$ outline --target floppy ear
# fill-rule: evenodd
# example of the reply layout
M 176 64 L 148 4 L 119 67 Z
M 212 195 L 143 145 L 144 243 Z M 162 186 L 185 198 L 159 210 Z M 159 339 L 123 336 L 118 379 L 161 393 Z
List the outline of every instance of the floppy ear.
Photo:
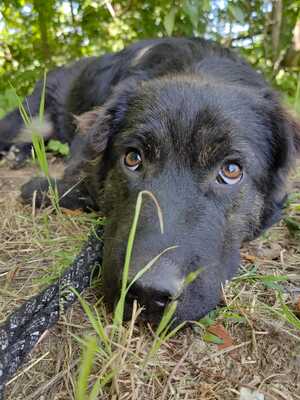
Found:
M 256 237 L 265 230 L 281 219 L 284 206 L 287 196 L 286 189 L 289 172 L 294 165 L 296 160 L 300 155 L 300 123 L 292 113 L 275 102 L 275 107 L 270 115 L 272 123 L 272 161 L 267 185 L 269 189 L 265 195 L 265 202 L 263 211 L 261 217 L 261 224 L 254 236 Z
M 74 118 L 77 129 L 77 134 L 79 135 L 86 136 L 88 132 L 93 125 L 95 123 L 101 112 L 101 107 L 96 107 L 92 110 L 84 113 L 80 115 L 74 115 Z
M 78 116 L 74 116 L 77 126 L 78 134 L 77 136 L 82 139 L 83 137 L 87 138 L 87 143 L 89 147 L 89 152 L 94 153 L 98 155 L 104 151 L 110 138 L 117 134 L 121 127 L 133 95 L 138 87 L 141 80 L 134 78 L 128 78 L 119 84 L 114 90 L 108 101 L 103 106 L 95 108 Z
M 294 149 L 295 153 L 295 157 L 298 158 L 300 157 L 300 122 L 299 117 L 293 114 L 293 113 L 286 109 L 284 109 L 283 112 L 291 133 Z
M 78 178 L 82 181 L 84 186 L 96 204 L 100 201 L 103 183 L 109 168 L 109 142 L 121 131 L 131 99 L 138 85 L 135 79 L 129 79 L 119 84 L 108 101 L 103 106 L 98 107 L 79 116 L 74 117 L 78 132 L 72 143 L 71 150 L 71 156 L 65 171 L 64 181 L 74 181 L 74 177 Z
M 112 117 L 105 107 L 97 107 L 92 110 L 84 113 L 78 116 L 74 116 L 74 119 L 77 126 L 77 134 L 72 143 L 71 150 L 72 158 L 76 157 L 77 153 L 82 153 L 79 155 L 84 156 L 85 159 L 90 160 L 99 155 L 105 150 L 110 134 L 110 124 Z

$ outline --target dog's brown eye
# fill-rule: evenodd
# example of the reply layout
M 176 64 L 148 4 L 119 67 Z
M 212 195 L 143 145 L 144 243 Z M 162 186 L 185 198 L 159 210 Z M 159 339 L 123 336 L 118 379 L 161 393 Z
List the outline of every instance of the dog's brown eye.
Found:
M 142 162 L 142 158 L 140 153 L 136 150 L 131 150 L 126 153 L 124 159 L 124 163 L 129 170 L 134 171 L 136 170 L 141 166 Z
M 217 178 L 217 182 L 223 184 L 233 184 L 237 183 L 242 179 L 243 173 L 242 168 L 236 163 L 230 162 L 228 162 L 224 164 L 220 170 Z

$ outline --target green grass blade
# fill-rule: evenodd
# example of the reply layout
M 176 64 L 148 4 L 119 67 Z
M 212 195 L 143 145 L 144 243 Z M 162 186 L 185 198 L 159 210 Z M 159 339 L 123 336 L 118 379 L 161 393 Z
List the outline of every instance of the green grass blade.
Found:
M 174 301 L 167 305 L 161 320 L 156 331 L 156 336 L 160 336 L 170 322 L 176 310 L 178 301 Z
M 18 95 L 15 89 L 11 83 L 9 83 L 13 91 L 16 98 L 19 110 L 24 123 L 27 127 L 30 124 L 31 120 L 30 116 L 27 112 L 20 97 Z
M 271 311 L 290 324 L 295 328 L 300 331 L 300 320 L 290 309 L 284 302 L 281 292 L 277 292 L 277 298 L 279 299 L 280 305 L 280 310 L 275 310 L 271 307 L 267 306 Z
M 110 341 L 101 322 L 100 318 L 97 312 L 96 313 L 96 317 L 94 314 L 90 306 L 74 288 L 70 288 L 71 291 L 75 293 L 78 299 L 93 328 L 103 343 L 107 352 L 107 356 L 111 354 L 111 350 Z
M 97 350 L 97 342 L 95 337 L 88 337 L 86 344 L 86 348 L 83 354 L 82 362 L 81 362 L 79 375 L 77 383 L 75 398 L 77 400 L 86 400 L 87 398 L 89 376 L 90 376 L 94 361 Z
M 134 277 L 133 279 L 127 287 L 126 291 L 126 295 L 132 285 L 146 273 L 161 256 L 168 251 L 178 248 L 177 244 L 176 246 L 171 246 L 165 249 L 156 256 L 146 264 L 146 266 L 141 269 Z
M 114 373 L 112 370 L 111 372 L 105 375 L 104 377 L 102 376 L 99 377 L 93 387 L 89 397 L 89 400 L 98 400 L 99 398 L 99 394 L 102 394 L 102 388 L 109 383 L 113 379 L 115 374 Z
M 184 325 L 186 325 L 186 321 L 183 322 L 176 326 L 173 330 L 169 331 L 167 335 L 165 336 L 164 341 L 167 341 L 168 340 L 176 334 L 179 330 L 183 328 Z
M 155 333 L 155 339 L 153 342 L 149 352 L 145 359 L 143 365 L 144 369 L 150 359 L 152 359 L 158 351 L 162 344 L 168 340 L 178 332 L 187 322 L 183 322 L 175 327 L 174 329 L 170 331 L 170 328 L 173 322 L 172 319 L 177 307 L 177 302 L 175 301 L 169 304 L 166 309 L 158 327 Z
M 160 226 L 161 234 L 164 230 L 163 222 L 162 213 L 160 208 L 158 202 L 155 197 L 151 192 L 147 191 L 141 191 L 138 195 L 136 203 L 135 211 L 132 225 L 130 231 L 128 240 L 123 271 L 122 278 L 121 291 L 120 298 L 115 309 L 114 315 L 113 322 L 114 327 L 117 327 L 121 325 L 123 321 L 125 301 L 129 272 L 129 268 L 132 254 L 133 246 L 140 214 L 142 205 L 142 199 L 143 195 L 147 195 L 153 200 L 155 204 L 157 209 Z M 113 333 L 116 330 L 114 328 Z
M 39 116 L 40 122 L 42 122 L 44 118 L 45 103 L 46 87 L 46 81 L 47 73 L 45 69 L 44 73 L 43 82 L 43 86 L 42 90 L 40 103 L 39 108 Z

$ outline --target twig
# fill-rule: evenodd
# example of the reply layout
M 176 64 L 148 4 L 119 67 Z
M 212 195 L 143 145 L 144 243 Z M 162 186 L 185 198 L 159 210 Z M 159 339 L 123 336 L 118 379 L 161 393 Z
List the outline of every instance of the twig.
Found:
M 176 373 L 183 363 L 187 357 L 194 343 L 192 342 L 189 346 L 187 350 L 178 362 L 170 374 L 165 385 L 161 398 L 161 400 L 164 400 L 166 397 L 168 392 L 168 388 L 170 384 Z

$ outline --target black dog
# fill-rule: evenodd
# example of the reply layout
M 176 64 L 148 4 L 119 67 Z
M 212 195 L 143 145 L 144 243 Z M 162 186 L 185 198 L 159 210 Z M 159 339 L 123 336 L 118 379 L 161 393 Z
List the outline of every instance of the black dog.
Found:
M 71 143 L 71 157 L 63 180 L 57 182 L 62 206 L 73 208 L 98 209 L 106 215 L 103 274 L 105 298 L 112 305 L 118 296 L 128 235 L 134 212 L 138 193 L 143 190 L 153 192 L 163 212 L 165 232 L 161 235 L 155 206 L 151 199 L 146 199 L 140 217 L 130 270 L 130 279 L 154 257 L 170 246 L 178 247 L 164 253 L 157 261 L 132 287 L 128 296 L 128 307 L 135 298 L 145 307 L 144 315 L 147 319 L 156 321 L 171 298 L 178 298 L 176 322 L 198 319 L 216 306 L 220 298 L 221 285 L 236 273 L 240 260 L 239 251 L 242 243 L 256 237 L 280 218 L 285 192 L 284 184 L 293 159 L 300 148 L 299 127 L 281 106 L 276 94 L 269 89 L 263 78 L 233 52 L 214 43 L 199 39 L 169 39 L 139 42 L 118 53 L 81 60 L 69 66 L 58 68 L 48 74 L 46 89 L 46 113 L 47 123 L 43 133 L 46 138 L 55 137 Z M 0 122 L 0 142 L 8 144 L 24 139 L 23 123 L 16 109 Z M 22 188 L 23 199 L 31 201 L 33 191 L 38 190 L 37 202 L 41 203 L 49 184 L 41 179 L 34 179 Z M 42 85 L 41 81 L 24 104 L 33 116 L 37 114 Z M 186 275 L 202 267 L 198 277 L 188 286 L 183 285 Z

